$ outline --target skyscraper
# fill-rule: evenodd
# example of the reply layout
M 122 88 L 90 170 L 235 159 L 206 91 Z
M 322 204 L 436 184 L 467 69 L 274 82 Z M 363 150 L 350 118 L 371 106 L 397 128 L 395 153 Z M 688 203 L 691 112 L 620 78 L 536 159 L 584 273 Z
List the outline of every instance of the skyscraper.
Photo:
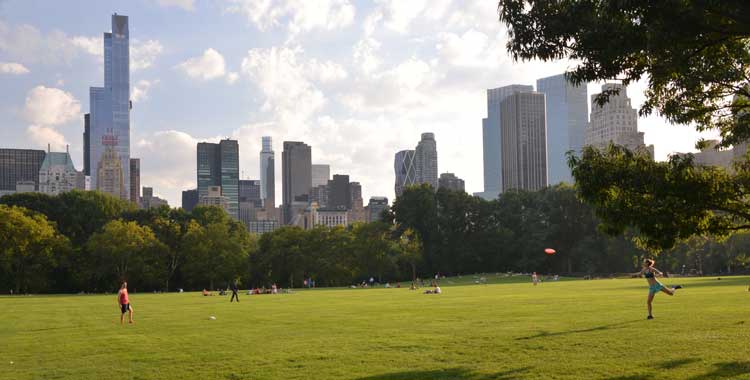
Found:
M 312 168 L 312 187 L 316 187 L 322 185 L 326 185 L 330 179 L 330 165 L 320 164 L 313 164 L 311 168 Z
M 198 195 L 198 189 L 192 189 L 190 190 L 186 190 L 182 191 L 182 201 L 181 205 L 184 210 L 190 212 L 197 206 L 199 200 Z
M 236 219 L 238 218 L 239 203 L 239 148 L 237 140 L 221 140 L 219 144 L 207 143 L 197 143 L 197 177 L 199 200 L 203 197 L 208 196 L 209 187 L 214 186 L 220 187 L 220 191 L 222 196 L 226 197 L 227 203 L 226 209 L 230 216 Z
M 442 188 L 454 191 L 461 191 L 461 192 L 465 191 L 465 185 L 464 180 L 459 178 L 453 173 L 442 173 L 439 178 L 439 188 Z
M 382 212 L 388 209 L 388 199 L 389 198 L 385 197 L 374 196 L 370 198 L 367 208 L 368 222 L 372 222 L 382 220 Z
M 262 136 L 262 149 L 260 153 L 260 170 L 261 192 L 261 198 L 266 209 L 273 209 L 275 205 L 275 162 L 274 158 L 275 154 L 272 145 L 272 138 L 269 136 Z
M 252 203 L 255 208 L 258 209 L 262 208 L 261 191 L 261 180 L 239 180 L 239 202 L 243 202 Z
M 311 147 L 303 142 L 287 141 L 283 142 L 282 163 L 282 183 L 283 223 L 287 224 L 291 223 L 297 208 L 293 208 L 295 201 L 302 207 L 302 203 L 306 204 L 309 200 L 312 186 L 312 180 Z
M 411 186 L 417 183 L 416 170 L 414 163 L 415 150 L 404 150 L 396 153 L 394 159 L 395 183 L 395 193 L 397 197 L 401 195 L 407 186 Z
M 10 149 L 0 148 L 0 191 L 11 192 L 15 192 L 17 183 L 20 182 L 33 182 L 33 190 L 39 190 L 39 172 L 46 155 L 45 150 L 17 149 Z
M 83 152 L 83 171 L 84 175 L 89 176 L 91 175 L 90 160 L 90 113 L 86 113 L 84 116 L 84 126 L 83 143 L 84 147 Z
M 130 199 L 129 170 L 130 147 L 129 143 L 130 133 L 130 114 L 131 103 L 129 97 L 130 91 L 129 68 L 129 34 L 128 17 L 115 14 L 112 17 L 112 33 L 104 33 L 104 87 L 90 87 L 90 114 L 89 153 L 91 176 L 91 181 L 95 189 L 109 193 L 122 199 Z M 116 174 L 122 177 L 122 183 L 113 183 L 113 178 L 99 179 L 101 168 L 108 174 Z M 115 163 L 120 166 L 119 170 L 113 167 Z M 118 188 L 112 189 L 113 184 Z M 103 186 L 109 186 L 106 190 Z
M 539 190 L 547 186 L 546 122 L 545 117 L 545 95 L 537 92 L 515 92 L 501 101 L 502 148 L 502 174 L 503 192 L 511 189 L 526 190 Z
M 609 96 L 609 101 L 600 107 L 595 100 L 596 95 L 591 95 L 591 112 L 590 123 L 585 135 L 585 144 L 600 149 L 604 149 L 611 143 L 623 146 L 631 150 L 646 150 L 653 158 L 654 150 L 653 145 L 646 146 L 644 140 L 644 132 L 638 132 L 637 125 L 638 116 L 637 111 L 631 105 L 631 100 L 627 96 L 627 88 L 614 82 L 602 85 L 602 91 L 619 90 L 618 94 Z
M 588 101 L 587 88 L 585 84 L 576 86 L 569 82 L 564 74 L 537 79 L 537 91 L 546 95 L 547 144 L 548 166 L 548 184 L 556 184 L 562 182 L 572 183 L 573 179 L 567 163 L 566 153 L 571 150 L 580 153 L 584 143 L 584 138 L 588 122 Z
M 333 179 L 328 181 L 328 208 L 342 210 L 349 210 L 352 206 L 351 200 L 352 200 L 351 188 L 348 175 L 344 175 L 334 174 Z
M 417 183 L 425 183 L 431 185 L 434 190 L 437 190 L 438 186 L 438 160 L 435 137 L 433 133 L 422 133 L 420 142 L 418 144 L 415 150 L 414 160 L 416 171 Z
M 516 84 L 487 90 L 487 118 L 482 120 L 483 143 L 483 158 L 484 190 L 483 197 L 490 199 L 495 199 L 502 190 L 502 177 L 501 130 L 500 103 L 509 95 L 517 91 L 534 91 L 532 86 Z
M 124 166 L 129 172 L 129 163 L 123 166 L 122 157 L 117 151 L 118 143 L 118 139 L 116 135 L 106 134 L 100 139 L 104 150 L 98 161 L 96 169 L 92 174 L 96 174 L 91 178 L 96 178 L 95 187 L 97 190 L 115 197 L 128 200 L 129 198 L 129 189 L 126 180 L 127 172 L 123 170 Z M 122 196 L 126 193 L 126 197 Z
M 129 198 L 132 203 L 139 205 L 140 203 L 140 158 L 130 158 L 130 194 Z

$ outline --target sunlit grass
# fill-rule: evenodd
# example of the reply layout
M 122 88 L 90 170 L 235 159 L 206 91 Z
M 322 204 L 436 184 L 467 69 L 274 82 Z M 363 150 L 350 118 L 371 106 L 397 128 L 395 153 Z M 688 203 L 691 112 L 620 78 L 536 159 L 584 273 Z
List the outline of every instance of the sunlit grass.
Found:
M 546 282 L 534 288 L 525 277 L 508 278 L 485 274 L 488 285 L 477 285 L 473 276 L 443 280 L 442 295 L 424 295 L 403 284 L 401 289 L 312 290 L 279 295 L 242 296 L 239 304 L 229 302 L 229 297 L 203 297 L 197 293 L 169 294 L 131 294 L 137 324 L 120 326 L 115 296 L 28 296 L 0 297 L 0 379 L 478 379 L 750 379 L 750 297 L 748 277 L 685 279 L 669 279 L 664 282 L 686 285 L 674 298 L 660 293 L 655 300 L 653 321 L 646 321 L 645 301 L 647 289 L 644 279 Z

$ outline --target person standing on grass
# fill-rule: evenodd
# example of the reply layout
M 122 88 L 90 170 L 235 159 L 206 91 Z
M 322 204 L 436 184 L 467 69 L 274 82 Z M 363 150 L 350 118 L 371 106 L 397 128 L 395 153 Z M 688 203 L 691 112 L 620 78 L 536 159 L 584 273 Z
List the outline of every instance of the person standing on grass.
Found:
M 119 291 L 118 292 L 117 297 L 118 305 L 120 306 L 121 314 L 120 321 L 121 319 L 121 326 L 124 322 L 124 316 L 127 311 L 129 315 L 129 322 L 130 324 L 134 323 L 133 318 L 133 310 L 132 305 L 130 305 L 128 294 L 127 286 L 127 282 L 123 282 Z
M 239 304 L 238 290 L 238 286 L 237 281 L 235 281 L 232 286 L 232 293 L 230 301 L 230 303 L 234 301 L 236 299 Z
M 539 278 L 536 272 L 533 272 L 532 275 L 532 281 L 534 286 L 536 286 L 539 282 Z
M 663 273 L 654 267 L 655 261 L 651 259 L 645 259 L 643 263 L 643 269 L 637 274 L 642 275 L 646 278 L 649 285 L 649 292 L 647 302 L 648 315 L 647 319 L 653 319 L 652 312 L 652 302 L 656 293 L 661 291 L 671 296 L 675 295 L 675 290 L 683 288 L 681 287 L 683 286 L 677 285 L 671 288 L 668 288 L 661 283 L 655 277 L 663 275 Z

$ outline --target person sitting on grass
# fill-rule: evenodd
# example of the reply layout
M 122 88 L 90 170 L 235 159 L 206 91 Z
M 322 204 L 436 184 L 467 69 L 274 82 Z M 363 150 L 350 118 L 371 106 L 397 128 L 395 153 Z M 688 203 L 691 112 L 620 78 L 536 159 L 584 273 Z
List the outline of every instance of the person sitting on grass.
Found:
M 442 292 L 440 288 L 436 283 L 434 286 L 434 290 L 429 290 L 429 289 L 424 292 L 424 294 L 441 294 Z

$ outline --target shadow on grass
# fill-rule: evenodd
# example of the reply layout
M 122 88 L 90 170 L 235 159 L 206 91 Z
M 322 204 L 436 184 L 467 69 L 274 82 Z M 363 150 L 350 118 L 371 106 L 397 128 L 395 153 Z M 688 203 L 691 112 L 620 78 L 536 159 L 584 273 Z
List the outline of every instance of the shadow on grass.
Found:
M 439 370 L 419 371 L 406 371 L 383 374 L 364 377 L 357 380 L 505 380 L 518 379 L 526 372 L 531 369 L 531 366 L 498 372 L 493 374 L 483 374 L 475 372 L 465 368 L 452 368 Z
M 686 358 L 682 359 L 669 360 L 658 364 L 657 363 L 656 368 L 663 369 L 672 369 L 687 365 L 696 362 L 700 361 L 700 359 L 694 358 Z
M 743 375 L 750 375 L 750 361 L 737 361 L 733 362 L 718 363 L 714 364 L 715 369 L 712 371 L 704 374 L 691 377 L 690 380 L 728 379 L 733 379 L 744 378 Z
M 552 333 L 546 331 L 542 331 L 534 335 L 523 337 L 516 338 L 516 340 L 528 340 L 532 339 L 550 337 L 567 335 L 572 334 L 602 331 L 619 328 L 619 327 L 641 321 L 640 319 L 638 320 L 626 321 L 613 324 L 599 326 L 590 328 L 557 332 Z

